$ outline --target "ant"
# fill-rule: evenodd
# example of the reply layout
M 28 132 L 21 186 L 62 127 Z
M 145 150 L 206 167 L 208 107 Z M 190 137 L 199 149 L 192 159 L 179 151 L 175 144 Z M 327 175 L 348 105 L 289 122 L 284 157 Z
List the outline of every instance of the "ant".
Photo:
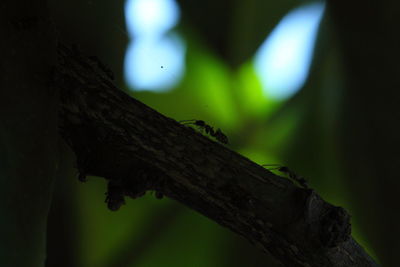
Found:
M 224 144 L 228 144 L 228 139 L 226 135 L 218 128 L 214 134 L 215 135 L 211 135 L 214 137 L 220 142 Z
M 228 144 L 228 139 L 227 137 L 219 128 L 215 131 L 213 127 L 207 124 L 205 121 L 201 120 L 196 120 L 192 119 L 194 120 L 183 120 L 179 122 L 185 124 L 190 124 L 195 125 L 199 128 L 203 130 L 205 130 L 205 132 L 213 137 L 218 141 L 221 143 L 226 144 Z
M 297 174 L 288 168 L 288 167 L 277 164 L 263 164 L 265 165 L 260 165 L 264 167 L 268 166 L 273 168 L 268 168 L 266 169 L 273 170 L 277 170 L 282 173 L 283 173 L 289 177 L 291 179 L 295 181 L 301 186 L 306 189 L 310 189 L 309 188 L 308 184 L 304 177 L 301 176 Z

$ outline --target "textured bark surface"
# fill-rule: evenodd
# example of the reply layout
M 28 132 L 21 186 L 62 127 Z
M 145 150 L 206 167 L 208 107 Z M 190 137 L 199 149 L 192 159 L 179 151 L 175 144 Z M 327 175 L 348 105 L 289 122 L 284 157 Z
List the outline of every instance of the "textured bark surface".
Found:
M 94 58 L 86 58 L 76 49 L 60 45 L 59 50 L 59 65 L 54 72 L 54 85 L 61 91 L 60 122 L 60 130 L 61 134 L 76 154 L 80 180 L 87 175 L 103 176 L 108 182 L 107 204 L 110 209 L 117 210 L 124 202 L 124 196 L 135 198 L 142 196 L 147 190 L 152 190 L 178 201 L 243 236 L 258 247 L 272 254 L 286 266 L 377 266 L 356 242 L 351 238 L 349 216 L 344 209 L 328 204 L 312 189 L 298 187 L 289 180 L 275 175 L 269 171 L 190 128 L 162 115 L 124 93 L 113 85 L 108 70 Z

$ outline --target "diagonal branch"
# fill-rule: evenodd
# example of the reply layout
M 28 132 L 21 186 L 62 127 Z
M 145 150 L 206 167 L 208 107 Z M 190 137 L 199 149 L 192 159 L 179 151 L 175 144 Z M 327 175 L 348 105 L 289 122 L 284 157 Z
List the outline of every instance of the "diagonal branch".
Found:
M 131 97 L 115 87 L 101 64 L 93 58 L 87 58 L 75 49 L 59 45 L 59 65 L 54 71 L 54 85 L 61 91 L 60 126 L 60 133 L 75 152 L 81 180 L 87 175 L 103 176 L 108 182 L 107 202 L 110 209 L 117 210 L 124 202 L 124 196 L 135 198 L 142 196 L 147 190 L 153 190 L 178 201 L 238 233 L 263 250 L 272 254 L 287 266 L 378 266 L 350 236 L 350 216 L 342 209 L 325 202 L 314 190 L 296 187 L 291 181 L 277 176 L 260 166 L 220 144 L 209 139 L 172 119 L 166 117 Z

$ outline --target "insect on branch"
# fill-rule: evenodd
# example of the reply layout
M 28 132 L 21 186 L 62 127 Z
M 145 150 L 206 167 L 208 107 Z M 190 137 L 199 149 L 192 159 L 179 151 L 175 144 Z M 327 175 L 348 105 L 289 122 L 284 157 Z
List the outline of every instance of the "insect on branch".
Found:
M 180 123 L 189 125 L 193 125 L 197 126 L 202 132 L 204 130 L 206 133 L 213 137 L 218 141 L 221 143 L 226 144 L 228 144 L 228 139 L 226 135 L 218 128 L 217 130 L 214 130 L 214 128 L 206 123 L 206 122 L 202 120 L 197 120 L 193 119 L 191 120 L 184 120 L 180 121 Z
M 304 177 L 301 176 L 297 174 L 293 171 L 287 167 L 282 165 L 276 164 L 264 164 L 261 166 L 266 167 L 270 170 L 276 170 L 286 175 L 287 175 L 287 177 L 296 182 L 301 186 L 306 189 L 310 189 L 309 188 L 308 184 Z

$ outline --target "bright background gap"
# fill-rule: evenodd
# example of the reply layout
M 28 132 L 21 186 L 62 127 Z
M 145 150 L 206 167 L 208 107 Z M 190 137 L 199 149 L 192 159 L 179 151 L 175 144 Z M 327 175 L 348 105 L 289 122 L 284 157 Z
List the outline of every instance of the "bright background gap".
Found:
M 173 0 L 127 0 L 125 7 L 125 13 L 127 29 L 131 40 L 126 52 L 124 67 L 124 76 L 129 88 L 136 91 L 166 91 L 175 87 L 182 78 L 185 71 L 185 57 L 186 47 L 181 37 L 177 34 L 170 31 L 178 24 L 180 14 L 178 4 Z
M 268 97 L 279 100 L 283 100 L 288 98 L 295 94 L 302 86 L 306 80 L 308 74 L 318 28 L 326 5 L 322 2 L 316 2 L 295 9 L 290 12 L 283 18 L 257 51 L 254 62 L 257 75 L 262 82 L 264 94 Z

